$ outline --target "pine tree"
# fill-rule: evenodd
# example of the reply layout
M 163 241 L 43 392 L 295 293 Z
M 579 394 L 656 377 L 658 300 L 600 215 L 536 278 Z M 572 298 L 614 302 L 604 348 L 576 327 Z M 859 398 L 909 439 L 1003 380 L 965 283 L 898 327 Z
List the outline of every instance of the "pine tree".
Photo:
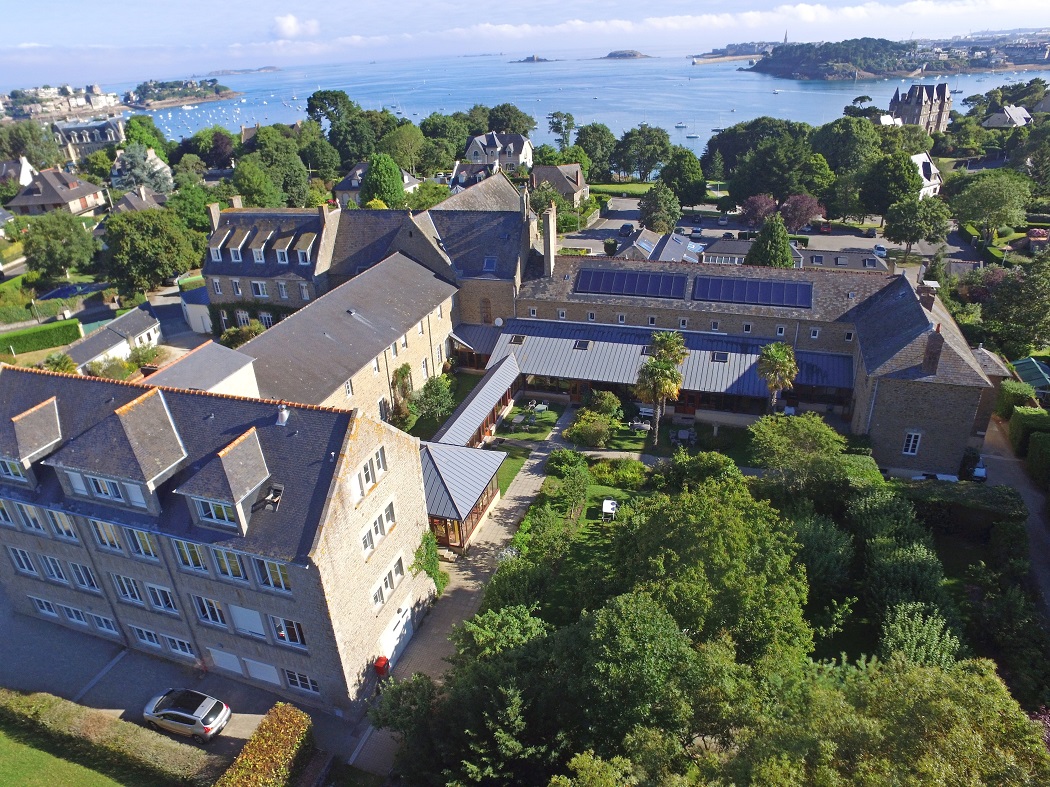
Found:
M 745 259 L 745 264 L 752 265 L 787 268 L 794 268 L 794 260 L 788 234 L 782 216 L 778 213 L 774 213 L 766 221 L 752 245 Z

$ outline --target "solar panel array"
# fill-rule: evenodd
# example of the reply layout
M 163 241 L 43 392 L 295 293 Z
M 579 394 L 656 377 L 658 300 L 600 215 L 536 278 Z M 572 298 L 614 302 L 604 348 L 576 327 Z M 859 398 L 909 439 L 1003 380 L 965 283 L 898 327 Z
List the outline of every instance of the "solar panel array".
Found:
M 575 289 L 576 293 L 638 296 L 677 299 L 684 299 L 688 276 L 679 274 L 653 273 L 618 271 L 608 271 L 593 269 L 581 269 L 578 275 Z
M 811 282 L 800 282 L 697 276 L 694 281 L 693 300 L 737 304 L 779 306 L 801 308 L 812 308 L 813 296 L 813 287 Z

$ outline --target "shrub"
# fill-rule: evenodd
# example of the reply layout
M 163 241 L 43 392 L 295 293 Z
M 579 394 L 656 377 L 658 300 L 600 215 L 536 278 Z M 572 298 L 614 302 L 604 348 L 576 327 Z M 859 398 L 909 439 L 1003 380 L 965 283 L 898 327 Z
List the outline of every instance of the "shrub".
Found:
M 587 460 L 583 454 L 570 449 L 554 449 L 550 454 L 548 458 L 546 468 L 548 473 L 559 478 L 563 478 L 573 469 L 586 466 Z
M 216 783 L 216 787 L 278 787 L 291 784 L 296 771 L 307 759 L 312 749 L 312 721 L 308 714 L 289 704 L 278 702 L 269 710 L 230 767 Z
M 646 468 L 643 462 L 633 459 L 621 458 L 617 459 L 601 459 L 591 465 L 590 471 L 595 483 L 622 489 L 635 490 L 641 489 L 646 481 Z
M 989 532 L 1006 523 L 1024 523 L 1028 515 L 1028 509 L 1019 493 L 1010 486 L 964 483 L 952 484 L 930 481 L 899 486 L 899 492 L 913 504 L 916 516 L 928 529 L 948 533 L 969 533 L 983 540 Z
M 1050 433 L 1038 432 L 1030 435 L 1028 455 L 1026 459 L 1026 465 L 1029 473 L 1038 486 L 1045 490 L 1050 482 Z
M 623 412 L 622 403 L 618 396 L 609 391 L 596 390 L 592 390 L 586 407 L 591 410 L 606 416 L 614 420 L 619 421 L 623 419 Z
M 1035 399 L 1036 393 L 1032 385 L 1019 381 L 1007 379 L 1002 381 L 999 390 L 995 410 L 996 414 L 1005 419 L 1009 419 L 1013 415 L 1013 411 L 1016 406 L 1026 406 Z
M 605 239 L 603 243 L 603 249 L 606 256 L 614 256 L 619 245 L 616 239 L 611 237 Z
M 976 228 L 972 225 L 965 225 L 959 228 L 960 234 L 966 242 L 972 244 L 975 238 L 980 238 L 980 234 Z
M 1030 436 L 1033 432 L 1050 432 L 1050 414 L 1041 408 L 1016 406 L 1009 422 L 1009 437 L 1014 450 L 1019 457 L 1023 457 L 1027 455 Z
M 60 352 L 53 352 L 46 356 L 42 364 L 45 369 L 57 372 L 74 373 L 78 370 L 75 363 L 67 354 Z
M 82 334 L 79 319 L 69 319 L 0 334 L 0 349 L 18 354 L 32 352 L 70 344 L 80 338 Z
M 571 442 L 585 446 L 603 448 L 607 443 L 612 433 L 612 425 L 608 417 L 583 407 L 579 412 L 576 421 L 564 431 L 564 437 Z
M 151 364 L 156 361 L 160 353 L 159 348 L 149 345 L 136 347 L 132 349 L 129 355 L 128 362 L 135 367 L 138 368 L 144 365 Z
M 409 570 L 414 576 L 424 572 L 434 582 L 436 595 L 440 596 L 450 580 L 450 575 L 441 569 L 436 537 L 432 531 L 428 529 L 423 534 L 420 545 L 415 550 L 413 563 L 409 566 Z
M 181 743 L 137 725 L 45 693 L 22 693 L 0 688 L 0 716 L 13 725 L 29 729 L 42 736 L 68 759 L 107 774 L 125 783 L 136 781 L 159 785 L 208 785 L 214 780 L 218 759 L 199 748 Z
M 981 252 L 982 257 L 987 264 L 992 265 L 1003 265 L 1005 255 L 1003 251 L 994 247 L 985 247 Z
M 652 475 L 653 486 L 662 490 L 675 493 L 683 491 L 696 484 L 700 484 L 709 479 L 723 479 L 740 476 L 739 469 L 733 460 L 723 454 L 716 452 L 700 452 L 691 456 L 684 448 L 678 447 L 671 460 L 661 461 L 654 469 Z
M 857 537 L 866 541 L 877 538 L 886 538 L 902 541 L 921 539 L 925 534 L 915 521 L 915 512 L 910 502 L 901 495 L 890 489 L 878 489 L 851 502 L 847 509 L 847 522 L 850 529 Z
M 831 519 L 808 511 L 795 516 L 794 523 L 799 544 L 798 558 L 805 566 L 811 591 L 810 596 L 815 599 L 826 599 L 837 595 L 846 586 L 854 554 L 853 538 L 849 533 L 838 528 Z
M 890 609 L 882 626 L 878 649 L 878 656 L 885 661 L 896 655 L 912 663 L 948 669 L 954 664 L 961 645 L 959 638 L 953 633 L 944 619 L 936 610 L 919 603 L 902 603 Z
M 125 380 L 135 369 L 124 361 L 118 358 L 113 357 L 105 360 L 89 362 L 84 369 L 85 374 L 89 376 L 115 380 Z
M 265 329 L 261 322 L 257 320 L 251 319 L 247 326 L 229 328 L 222 333 L 219 340 L 220 344 L 230 348 L 235 349 L 255 337 L 261 334 Z
M 562 523 L 562 518 L 548 502 L 542 505 L 534 505 L 530 507 L 518 529 L 511 541 L 511 545 L 521 557 L 527 556 L 532 546 L 534 541 L 544 543 L 549 533 L 559 527 Z
M 928 544 L 918 541 L 902 544 L 890 538 L 876 538 L 866 544 L 867 559 L 865 569 L 864 590 L 869 609 L 878 616 L 888 613 L 891 607 L 908 602 L 919 602 L 939 608 L 944 604 L 944 594 L 942 589 L 943 567 L 938 556 Z

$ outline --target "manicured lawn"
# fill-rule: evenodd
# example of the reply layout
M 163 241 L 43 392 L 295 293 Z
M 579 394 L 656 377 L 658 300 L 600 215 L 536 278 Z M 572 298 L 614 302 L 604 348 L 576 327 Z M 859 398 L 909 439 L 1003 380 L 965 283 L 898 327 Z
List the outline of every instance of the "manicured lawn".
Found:
M 410 420 L 406 432 L 422 440 L 430 440 L 437 431 L 444 423 L 448 416 L 439 420 L 431 418 L 425 418 L 417 419 L 413 416 Z M 464 400 L 481 380 L 481 375 L 470 374 L 463 372 L 458 372 L 451 375 L 455 383 L 453 394 L 455 408 Z
M 696 433 L 696 445 L 686 447 L 690 454 L 694 454 L 703 451 L 713 451 L 721 453 L 729 457 L 739 466 L 751 466 L 752 461 L 750 453 L 750 432 L 745 428 L 720 425 L 717 436 L 714 435 L 713 425 L 699 422 L 693 427 Z M 677 431 L 685 427 L 671 425 L 666 422 L 661 425 L 659 446 L 653 453 L 660 456 L 672 456 L 676 448 L 670 440 L 671 431 Z
M 565 409 L 564 405 L 552 403 L 546 411 L 539 412 L 531 411 L 524 407 L 515 406 L 509 414 L 505 417 L 497 431 L 498 435 L 512 440 L 531 441 L 544 440 L 549 435 L 557 421 Z M 527 420 L 530 415 L 535 416 L 535 423 L 530 429 L 525 421 L 514 425 L 511 420 L 520 415 L 525 415 Z
M 606 446 L 607 450 L 631 452 L 647 452 L 651 450 L 651 441 L 648 439 L 650 432 L 632 430 L 627 424 L 621 423 L 618 428 L 612 433 Z
M 604 194 L 617 197 L 625 194 L 630 197 L 638 197 L 643 195 L 649 191 L 652 187 L 653 183 L 615 183 L 611 184 L 590 184 L 590 191 L 592 195 L 600 194 Z
M 33 733 L 4 723 L 0 723 L 0 784 L 23 787 L 57 787 L 61 785 L 76 785 L 80 787 L 120 787 L 120 783 L 78 764 L 73 763 L 52 754 L 42 748 L 34 748 L 39 742 L 35 740 Z
M 10 278 L 0 283 L 0 292 L 13 292 L 21 290 L 21 283 L 24 277 L 24 273 L 20 275 Z
M 532 450 L 520 446 L 503 444 L 496 449 L 507 454 L 507 458 L 501 466 L 497 474 L 497 479 L 501 495 L 505 495 L 507 490 L 530 454 Z

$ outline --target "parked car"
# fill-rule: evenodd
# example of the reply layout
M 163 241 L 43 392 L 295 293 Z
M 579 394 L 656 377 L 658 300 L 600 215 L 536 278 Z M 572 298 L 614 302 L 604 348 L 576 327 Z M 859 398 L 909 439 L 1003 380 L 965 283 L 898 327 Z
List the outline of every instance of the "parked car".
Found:
M 864 233 L 864 237 L 869 238 L 877 238 L 877 233 L 876 228 L 873 227 L 866 229 Z
M 151 699 L 147 704 L 143 713 L 144 720 L 149 727 L 155 730 L 161 729 L 193 738 L 197 743 L 206 743 L 220 733 L 228 723 L 232 715 L 229 706 L 213 697 L 193 690 L 181 688 L 170 688 L 166 692 Z
M 736 238 L 735 234 L 732 232 L 724 232 L 722 236 L 723 239 L 731 240 Z
M 820 227 L 820 234 L 832 234 L 832 226 L 830 222 L 824 222 Z
M 631 237 L 634 232 L 634 225 L 631 223 L 626 223 L 620 226 L 619 235 L 623 237 Z
M 681 226 L 676 226 L 674 229 L 674 234 L 681 235 L 689 235 L 689 229 L 685 227 Z
M 987 467 L 985 463 L 983 455 L 979 457 L 979 458 L 977 463 L 972 472 L 972 479 L 974 482 L 983 483 L 987 481 Z
M 813 227 L 811 223 L 806 223 L 799 229 L 803 233 L 813 233 Z
M 728 218 L 724 215 L 720 215 L 717 221 L 718 226 L 728 226 Z
M 873 248 L 873 253 L 876 257 L 885 258 L 887 255 L 887 248 L 883 245 L 879 244 L 875 244 Z
M 692 241 L 699 241 L 703 240 L 703 233 L 701 227 L 694 227 L 688 238 Z
M 916 481 L 929 480 L 935 480 L 954 483 L 958 482 L 959 480 L 958 476 L 951 474 L 927 473 L 923 473 L 918 475 L 912 476 L 912 480 Z

